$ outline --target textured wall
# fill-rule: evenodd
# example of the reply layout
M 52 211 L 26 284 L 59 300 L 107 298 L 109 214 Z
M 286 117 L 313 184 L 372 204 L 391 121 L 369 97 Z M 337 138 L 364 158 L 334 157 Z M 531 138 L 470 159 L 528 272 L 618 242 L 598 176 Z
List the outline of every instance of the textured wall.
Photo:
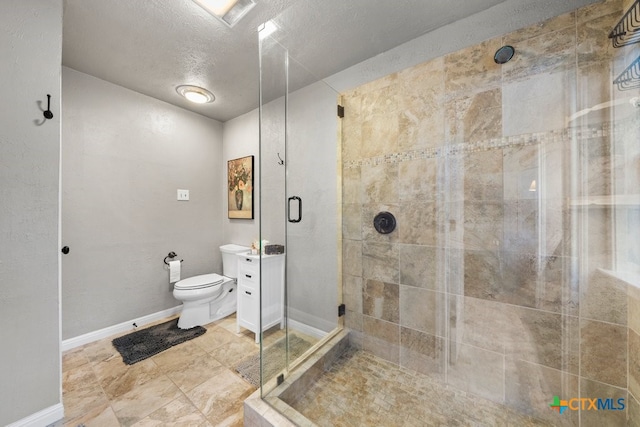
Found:
M 64 340 L 179 305 L 173 296 L 163 258 L 173 250 L 183 260 L 182 277 L 221 271 L 221 256 L 218 248 L 223 242 L 221 205 L 227 205 L 220 183 L 225 163 L 222 158 L 222 124 L 218 122 L 65 67 L 63 71 L 62 216 L 62 243 L 71 247 L 71 252 L 63 257 L 62 314 Z M 190 201 L 176 201 L 176 189 L 189 189 Z
M 6 425 L 43 410 L 51 410 L 62 418 L 60 367 L 59 274 L 59 226 L 60 91 L 61 38 L 62 34 L 62 0 L 32 1 L 9 0 L 0 3 L 0 51 L 3 55 L 0 70 L 2 102 L 0 108 L 0 258 L 0 275 L 4 282 L 0 291 L 0 319 L 2 323 L 0 361 L 0 425 Z M 52 120 L 45 121 L 42 114 L 47 104 L 47 94 L 52 95 L 51 108 L 54 115 Z M 41 423 L 54 420 L 40 419 Z
M 629 397 L 630 415 L 638 406 L 626 389 L 638 388 L 637 332 L 628 326 L 628 318 L 637 319 L 636 289 L 602 271 L 615 269 L 613 241 L 629 241 L 629 234 L 617 234 L 611 220 L 629 207 L 611 205 L 612 183 L 638 176 L 638 113 L 627 101 L 571 119 L 574 114 L 592 106 L 633 96 L 632 92 L 620 93 L 610 82 L 638 53 L 638 45 L 614 51 L 606 36 L 623 13 L 623 1 L 615 0 L 593 5 L 423 63 L 344 93 L 346 116 L 343 122 L 343 282 L 348 327 L 354 330 L 354 343 L 392 362 L 430 375 L 453 386 L 555 423 L 559 421 L 547 406 L 553 397 Z M 385 210 L 393 212 L 399 227 L 390 235 L 378 235 L 371 225 L 375 213 Z M 583 412 L 581 422 L 625 422 L 626 411 L 605 413 Z M 504 43 L 515 46 L 515 59 L 501 67 L 493 62 L 493 53 Z M 634 160 L 617 169 L 613 163 L 621 149 Z M 568 424 L 578 424 L 577 411 L 561 418 Z M 609 201 L 589 208 L 585 198 Z M 637 225 L 637 215 L 630 214 L 625 224 Z M 636 191 L 628 188 L 614 192 L 626 194 Z
M 250 155 L 254 156 L 254 220 L 238 219 L 228 219 L 228 207 L 226 199 L 219 207 L 223 222 L 224 242 L 248 246 L 259 237 L 259 223 L 258 219 L 259 211 L 259 191 L 258 180 L 260 169 L 258 148 L 259 144 L 259 134 L 258 109 L 223 123 L 223 161 L 224 165 L 221 169 L 220 178 L 223 194 L 228 193 L 226 161 Z

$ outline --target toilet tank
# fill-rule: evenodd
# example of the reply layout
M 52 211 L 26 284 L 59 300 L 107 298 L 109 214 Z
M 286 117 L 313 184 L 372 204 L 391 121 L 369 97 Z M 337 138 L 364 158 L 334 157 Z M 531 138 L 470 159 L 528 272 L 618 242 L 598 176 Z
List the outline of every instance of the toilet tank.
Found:
M 234 244 L 228 244 L 220 246 L 220 250 L 222 255 L 223 269 L 222 274 L 227 277 L 233 278 L 237 278 L 237 254 L 240 253 L 249 252 L 251 248 L 243 246 Z

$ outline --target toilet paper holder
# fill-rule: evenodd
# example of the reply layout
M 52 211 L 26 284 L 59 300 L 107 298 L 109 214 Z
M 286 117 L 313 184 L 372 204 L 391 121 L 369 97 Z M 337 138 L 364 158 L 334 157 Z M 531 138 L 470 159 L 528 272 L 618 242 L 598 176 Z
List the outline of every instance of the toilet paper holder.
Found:
M 174 252 L 172 251 L 163 259 L 164 264 L 169 265 L 168 261 L 167 263 L 167 258 L 172 259 L 176 257 L 178 255 Z M 181 258 L 180 262 L 182 263 L 183 261 Z

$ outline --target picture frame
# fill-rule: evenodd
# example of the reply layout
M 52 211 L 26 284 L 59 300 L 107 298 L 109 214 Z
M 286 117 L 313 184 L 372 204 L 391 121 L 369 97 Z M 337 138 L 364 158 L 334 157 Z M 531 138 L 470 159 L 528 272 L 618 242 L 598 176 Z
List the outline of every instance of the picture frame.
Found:
M 228 219 L 254 219 L 254 205 L 253 200 L 254 178 L 254 156 L 250 155 L 228 161 L 228 175 L 227 179 L 228 201 Z

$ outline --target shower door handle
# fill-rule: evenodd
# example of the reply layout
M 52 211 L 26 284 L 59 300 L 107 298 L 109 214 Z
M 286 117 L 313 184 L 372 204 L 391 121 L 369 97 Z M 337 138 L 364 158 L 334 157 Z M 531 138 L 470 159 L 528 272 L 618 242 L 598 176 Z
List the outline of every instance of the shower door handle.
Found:
M 302 201 L 300 197 L 296 196 L 293 196 L 288 198 L 288 221 L 292 223 L 297 223 L 301 221 L 302 217 Z M 298 201 L 298 214 L 297 219 L 292 219 L 291 216 L 291 204 L 292 200 L 294 200 Z

